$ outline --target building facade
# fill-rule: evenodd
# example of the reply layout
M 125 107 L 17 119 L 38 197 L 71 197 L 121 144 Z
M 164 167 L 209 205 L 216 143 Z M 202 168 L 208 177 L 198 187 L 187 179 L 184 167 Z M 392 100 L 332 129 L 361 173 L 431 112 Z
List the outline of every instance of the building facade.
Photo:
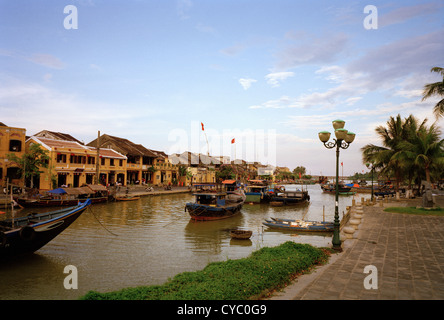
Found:
M 24 184 L 24 180 L 21 176 L 19 168 L 17 164 L 12 162 L 7 158 L 7 154 L 13 154 L 20 158 L 25 154 L 26 130 L 23 128 L 9 127 L 0 122 L 0 183 L 1 187 L 5 187 L 7 183 L 22 187 Z
M 40 168 L 41 173 L 39 178 L 38 185 L 33 186 L 42 190 L 50 190 L 61 186 L 74 187 L 78 187 L 87 184 L 96 184 L 96 182 L 105 185 L 115 184 L 117 182 L 125 186 L 126 176 L 126 157 L 114 150 L 105 148 L 101 149 L 98 156 L 95 147 L 89 147 L 74 141 L 59 140 L 32 136 L 26 142 L 27 148 L 32 144 L 39 144 L 42 148 L 48 152 L 49 160 L 47 168 Z M 96 179 L 97 167 L 97 158 L 98 162 L 99 179 Z

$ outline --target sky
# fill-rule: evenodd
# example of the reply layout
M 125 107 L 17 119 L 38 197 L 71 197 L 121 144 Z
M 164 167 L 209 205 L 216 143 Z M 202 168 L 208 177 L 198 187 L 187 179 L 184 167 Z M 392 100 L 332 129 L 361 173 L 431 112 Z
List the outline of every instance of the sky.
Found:
M 335 175 L 335 152 L 324 147 L 318 138 L 318 132 L 326 130 L 333 133 L 332 120 L 345 120 L 345 128 L 356 134 L 355 142 L 340 152 L 341 174 L 349 175 L 368 171 L 362 161 L 361 147 L 369 143 L 381 145 L 374 128 L 387 123 L 389 117 L 414 115 L 421 120 L 428 118 L 430 124 L 436 120 L 432 112 L 438 98 L 421 101 L 424 84 L 442 80 L 431 68 L 437 66 L 444 67 L 444 1 L 361 1 L 339 0 L 332 1 L 258 0 L 118 0 L 69 0 L 44 1 L 0 0 L 0 121 L 11 127 L 25 128 L 28 136 L 44 130 L 67 133 L 86 143 L 96 139 L 98 132 L 124 138 L 153 150 L 161 150 L 169 154 L 186 151 L 205 153 L 293 168 L 303 165 L 310 175 Z M 442 129 L 444 120 L 437 122 Z

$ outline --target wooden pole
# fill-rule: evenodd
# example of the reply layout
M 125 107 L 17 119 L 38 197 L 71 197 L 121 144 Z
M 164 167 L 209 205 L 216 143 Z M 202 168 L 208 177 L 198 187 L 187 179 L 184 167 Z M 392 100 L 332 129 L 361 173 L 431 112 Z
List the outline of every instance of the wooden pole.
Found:
M 100 182 L 99 176 L 100 174 L 100 166 L 99 162 L 100 158 L 100 131 L 98 131 L 98 135 L 96 147 L 97 152 L 96 157 L 96 171 L 95 184 L 99 184 Z

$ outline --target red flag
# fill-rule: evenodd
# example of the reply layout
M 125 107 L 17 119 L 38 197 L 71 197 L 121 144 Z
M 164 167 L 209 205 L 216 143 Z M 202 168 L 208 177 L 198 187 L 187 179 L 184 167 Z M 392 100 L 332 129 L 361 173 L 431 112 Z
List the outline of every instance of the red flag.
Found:
M 343 166 L 343 162 L 341 162 L 341 166 Z
M 299 179 L 301 179 L 301 172 L 299 172 Z
M 201 121 L 202 131 L 204 131 L 204 125 Z
M 235 143 L 235 139 L 234 137 L 231 141 L 231 144 L 234 144 Z

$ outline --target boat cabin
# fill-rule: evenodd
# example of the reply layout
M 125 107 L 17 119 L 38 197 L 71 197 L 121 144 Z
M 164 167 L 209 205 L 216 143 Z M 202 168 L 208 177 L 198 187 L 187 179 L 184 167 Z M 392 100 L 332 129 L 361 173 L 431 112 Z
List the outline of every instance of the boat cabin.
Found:
M 226 203 L 226 193 L 197 193 L 193 195 L 196 197 L 196 204 L 208 205 L 213 206 L 224 206 Z

